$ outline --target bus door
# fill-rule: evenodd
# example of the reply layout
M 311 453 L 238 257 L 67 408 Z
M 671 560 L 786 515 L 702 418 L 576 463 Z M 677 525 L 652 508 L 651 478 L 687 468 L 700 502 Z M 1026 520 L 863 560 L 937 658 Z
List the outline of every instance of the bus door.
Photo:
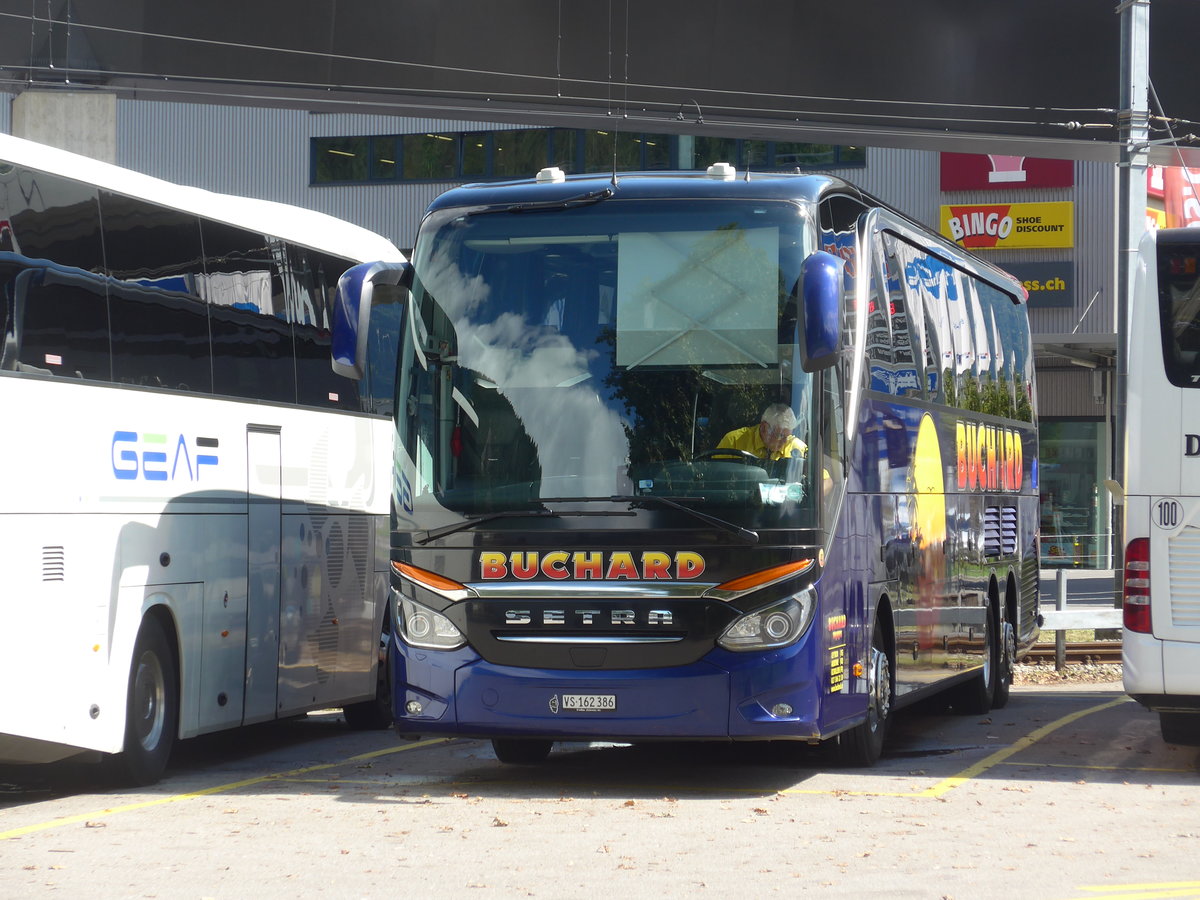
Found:
M 248 497 L 247 582 L 247 602 L 244 722 L 248 724 L 271 719 L 276 715 L 279 654 L 281 528 L 281 436 L 279 427 L 250 425 L 247 429 L 247 493 Z

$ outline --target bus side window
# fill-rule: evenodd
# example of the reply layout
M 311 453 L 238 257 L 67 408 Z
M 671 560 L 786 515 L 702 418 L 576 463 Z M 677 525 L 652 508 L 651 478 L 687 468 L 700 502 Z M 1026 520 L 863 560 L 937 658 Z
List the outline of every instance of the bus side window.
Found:
M 4 284 L 6 328 L 3 369 L 28 373 L 109 381 L 112 374 L 108 337 L 108 313 L 105 281 L 102 277 L 75 270 L 13 264 L 0 267 L 0 279 Z
M 277 255 L 288 274 L 283 283 L 293 294 L 286 305 L 291 318 L 296 359 L 297 398 L 299 404 L 325 408 L 360 409 L 359 383 L 334 373 L 330 364 L 331 342 L 332 302 L 342 263 L 316 251 L 277 241 Z M 393 372 L 395 355 L 393 350 L 392 357 Z
M 295 360 L 291 328 L 282 305 L 282 288 L 276 288 L 279 278 L 271 239 L 261 234 L 208 220 L 201 220 L 204 255 L 204 272 L 201 294 L 207 302 L 211 321 L 214 382 L 213 393 L 293 404 L 296 400 Z
M 855 304 L 856 296 L 852 286 L 857 274 L 856 244 L 860 220 L 869 208 L 856 198 L 833 193 L 823 198 L 819 207 L 820 233 L 820 249 L 844 260 L 847 289 L 843 305 L 843 350 L 849 355 L 857 345 L 855 331 L 857 322 Z
M 5 345 L 2 364 L 6 370 L 105 381 L 112 379 L 109 351 L 107 299 L 103 281 L 103 254 L 97 189 L 48 173 L 34 173 L 14 165 L 0 174 L 0 217 L 12 225 L 3 232 L 3 264 L 0 268 L 0 309 Z M 42 259 L 78 271 L 71 274 L 33 264 Z
M 198 217 L 121 195 L 101 191 L 100 202 L 104 231 L 106 267 L 111 278 L 109 297 L 114 382 L 205 393 L 211 393 L 212 369 L 209 353 L 207 309 L 196 292 L 203 261 Z
M 820 497 L 822 506 L 822 521 L 831 522 L 845 487 L 844 443 L 845 439 L 845 426 L 842 402 L 843 392 L 839 366 L 833 366 L 819 375 L 822 392 L 819 413 L 820 443 L 821 451 L 820 466 L 811 467 L 812 478 L 821 477 Z
M 954 352 L 949 336 L 948 314 L 942 295 L 942 281 L 937 270 L 930 268 L 927 258 L 917 248 L 889 234 L 884 238 L 900 284 L 906 308 L 911 312 L 905 317 L 918 342 L 913 355 L 921 364 L 923 386 L 930 401 L 937 403 L 953 402 L 954 376 Z
M 1010 396 L 1013 407 L 1009 415 L 1024 421 L 1032 421 L 1033 413 L 1031 392 L 1029 386 L 1032 382 L 1032 363 L 1028 336 L 1022 306 L 1015 297 L 989 284 L 980 282 L 977 287 L 992 336 L 993 365 L 997 387 L 1006 396 Z
M 871 388 L 899 396 L 924 398 L 925 388 L 917 355 L 920 351 L 920 344 L 911 331 L 901 271 L 896 259 L 883 245 L 877 245 L 878 272 L 872 280 L 872 302 L 879 307 L 879 315 L 886 318 L 890 334 L 886 362 L 881 358 L 879 364 L 872 364 Z

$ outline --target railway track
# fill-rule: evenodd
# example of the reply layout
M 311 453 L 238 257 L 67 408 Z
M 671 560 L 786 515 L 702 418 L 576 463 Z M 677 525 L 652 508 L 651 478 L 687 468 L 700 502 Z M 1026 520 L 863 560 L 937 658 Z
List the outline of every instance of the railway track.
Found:
M 1068 642 L 1065 647 L 1067 664 L 1101 663 L 1110 664 L 1121 662 L 1121 641 L 1094 641 L 1092 642 Z M 1024 664 L 1035 664 L 1039 661 L 1043 664 L 1053 665 L 1055 661 L 1055 648 L 1053 644 L 1036 644 L 1022 662 Z

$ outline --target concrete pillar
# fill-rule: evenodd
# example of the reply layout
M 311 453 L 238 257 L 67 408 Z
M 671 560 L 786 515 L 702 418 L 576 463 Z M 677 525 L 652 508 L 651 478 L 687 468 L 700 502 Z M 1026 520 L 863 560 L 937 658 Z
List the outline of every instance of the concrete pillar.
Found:
M 12 100 L 12 135 L 112 163 L 116 163 L 116 98 L 114 94 L 95 91 L 26 90 Z

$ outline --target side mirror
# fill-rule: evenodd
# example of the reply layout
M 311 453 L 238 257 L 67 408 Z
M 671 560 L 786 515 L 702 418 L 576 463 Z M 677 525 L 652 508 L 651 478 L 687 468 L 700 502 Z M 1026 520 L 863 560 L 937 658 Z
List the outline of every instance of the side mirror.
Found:
M 801 267 L 801 302 L 798 307 L 796 341 L 800 354 L 801 366 L 805 372 L 814 372 L 830 367 L 836 362 L 841 338 L 843 279 L 844 260 L 825 251 L 816 251 L 806 258 Z
M 411 264 L 375 262 L 359 264 L 346 271 L 339 279 L 334 303 L 331 346 L 332 368 L 335 373 L 357 381 L 363 378 L 366 363 L 369 334 L 369 324 L 374 288 L 384 285 L 407 287 L 411 282 Z

